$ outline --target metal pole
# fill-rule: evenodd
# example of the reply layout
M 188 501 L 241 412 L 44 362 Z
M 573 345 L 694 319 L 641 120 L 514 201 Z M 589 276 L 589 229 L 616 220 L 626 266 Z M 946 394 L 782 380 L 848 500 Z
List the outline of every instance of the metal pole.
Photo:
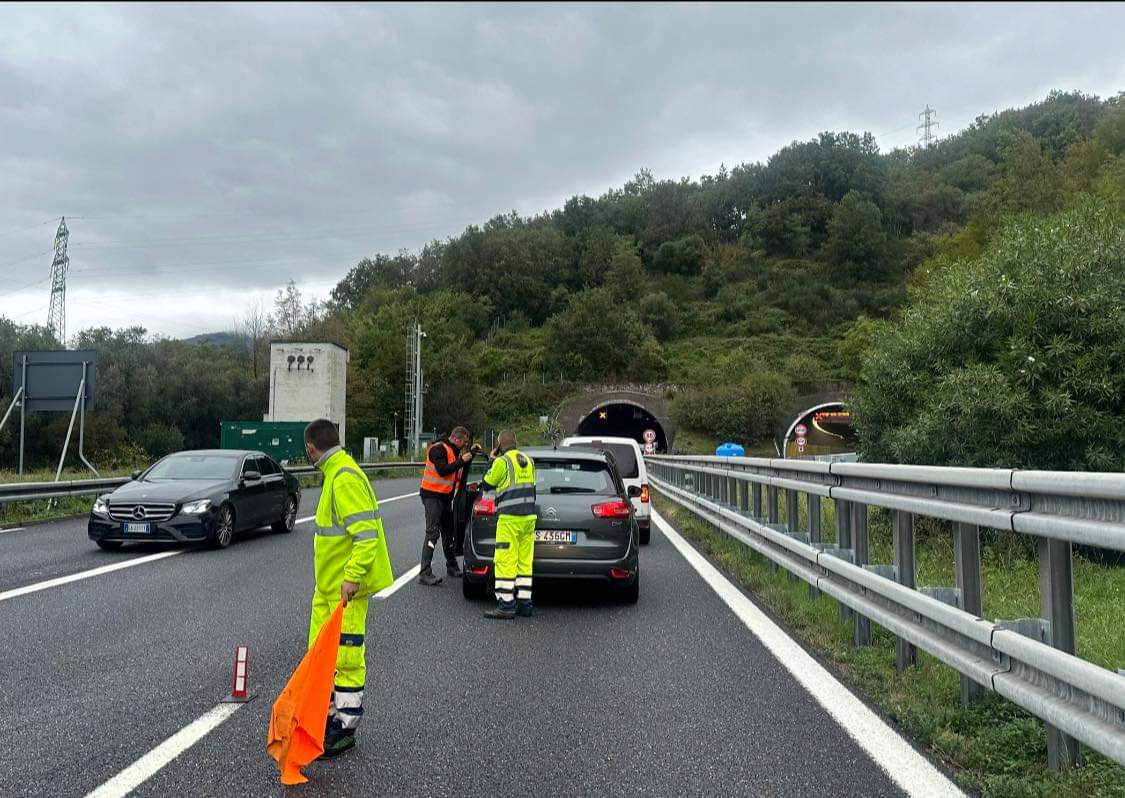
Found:
M 760 519 L 762 516 L 762 484 L 755 481 L 752 485 L 752 516 L 756 519 Z
M 21 388 L 22 396 L 20 404 L 20 434 L 18 474 L 22 476 L 24 472 L 25 436 L 25 426 L 27 391 L 27 369 L 28 363 L 26 354 L 22 359 L 22 369 Z
M 72 434 L 84 391 L 85 380 L 80 383 L 78 396 L 76 398 L 67 434 L 55 478 L 55 482 L 59 481 Z
M 810 544 L 815 546 L 821 542 L 821 514 L 820 496 L 812 494 L 807 494 L 808 524 Z M 810 599 L 817 599 L 821 594 L 818 588 L 810 584 L 809 587 L 809 595 Z
M 1073 570 L 1071 542 L 1041 538 L 1038 543 L 1039 553 L 1041 614 L 1050 624 L 1052 646 L 1069 654 L 1075 654 L 1075 625 L 1073 587 Z M 1053 770 L 1064 770 L 1080 764 L 1081 756 L 1078 741 L 1054 727 L 1047 725 L 1046 731 L 1049 767 Z
M 834 505 L 836 545 L 839 549 L 851 549 L 851 513 L 849 504 L 846 500 L 836 499 Z M 848 621 L 852 616 L 852 610 L 840 601 L 838 607 L 838 616 L 841 621 Z
M 88 363 L 83 361 L 83 372 L 82 383 L 83 389 L 80 394 L 81 398 L 81 404 L 79 422 L 79 439 L 78 454 L 80 459 L 95 475 L 95 477 L 100 477 L 99 472 L 86 457 L 84 451 L 84 420 L 86 409 L 86 404 L 84 392 Z
M 770 525 L 775 525 L 779 524 L 779 489 L 773 485 L 768 485 L 766 490 L 767 496 L 767 520 Z M 779 570 L 779 566 L 772 559 L 768 559 L 769 572 L 774 573 Z
M 956 585 L 961 592 L 963 610 L 977 617 L 982 615 L 982 593 L 980 551 L 980 535 L 978 526 L 964 523 L 954 523 L 954 540 Z M 962 674 L 960 678 L 962 706 L 967 706 L 983 697 L 984 693 L 983 687 Z
M 894 511 L 894 536 L 893 541 L 894 561 L 897 571 L 897 582 L 912 589 L 916 588 L 915 545 L 913 530 L 913 514 L 903 511 Z M 917 663 L 916 649 L 914 645 L 898 637 L 896 641 L 896 666 L 900 671 Z
M 16 405 L 19 401 L 23 391 L 22 385 L 21 388 L 16 393 L 8 409 L 0 422 L 0 430 L 2 430 Z
M 851 504 L 853 545 L 854 557 L 854 564 L 861 567 L 869 561 L 868 531 L 868 507 L 864 504 L 856 502 Z M 870 619 L 857 613 L 854 616 L 854 638 L 856 646 L 866 646 L 872 643 L 872 631 Z

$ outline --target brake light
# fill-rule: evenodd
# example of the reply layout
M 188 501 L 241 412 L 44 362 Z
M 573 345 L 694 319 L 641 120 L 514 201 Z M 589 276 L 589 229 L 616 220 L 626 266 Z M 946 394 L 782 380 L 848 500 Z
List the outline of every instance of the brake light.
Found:
M 641 490 L 640 501 L 643 503 L 650 503 L 650 496 L 649 487 L 646 483 L 641 486 Z
M 470 569 L 470 573 L 474 576 L 480 577 L 488 575 L 489 570 L 489 565 L 480 565 L 478 566 L 472 566 Z
M 496 515 L 496 504 L 494 498 L 481 498 L 473 505 L 473 515 L 476 517 L 484 517 Z
M 606 519 L 627 519 L 630 515 L 630 505 L 626 502 L 618 500 L 614 501 L 598 504 L 592 506 L 592 510 L 595 517 Z
M 626 579 L 630 577 L 632 572 L 628 570 L 615 567 L 610 567 L 610 577 L 614 579 Z

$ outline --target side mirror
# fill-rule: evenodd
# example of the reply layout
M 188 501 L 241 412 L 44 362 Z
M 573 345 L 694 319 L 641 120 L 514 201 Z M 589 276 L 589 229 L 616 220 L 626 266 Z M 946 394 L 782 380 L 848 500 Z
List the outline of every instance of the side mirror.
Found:
M 262 477 L 260 473 L 256 471 L 249 471 L 244 473 L 242 478 L 244 482 L 256 482 L 261 481 Z
M 134 470 L 131 475 L 131 479 L 134 481 L 138 480 L 143 472 L 139 470 Z
M 629 498 L 640 498 L 642 495 L 642 488 L 639 486 L 629 486 L 627 489 L 627 494 Z

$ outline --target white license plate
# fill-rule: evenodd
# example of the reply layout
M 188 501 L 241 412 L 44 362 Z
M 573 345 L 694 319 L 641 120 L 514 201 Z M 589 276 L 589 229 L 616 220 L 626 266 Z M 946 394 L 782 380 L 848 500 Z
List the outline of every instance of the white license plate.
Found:
M 152 530 L 152 525 L 148 523 L 124 523 L 124 532 L 128 534 L 150 534 Z
M 577 532 L 570 531 L 550 530 L 535 530 L 535 542 L 556 543 L 573 544 L 577 542 Z

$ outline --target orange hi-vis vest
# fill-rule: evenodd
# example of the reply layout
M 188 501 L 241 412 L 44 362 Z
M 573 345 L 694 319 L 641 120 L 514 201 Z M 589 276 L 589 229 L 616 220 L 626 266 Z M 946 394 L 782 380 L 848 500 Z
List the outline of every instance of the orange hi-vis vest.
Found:
M 451 446 L 442 441 L 437 441 L 428 448 L 424 473 L 420 485 L 421 489 L 430 492 L 444 494 L 451 494 L 456 490 L 462 472 L 459 470 L 447 476 L 440 475 L 430 458 L 430 452 L 437 446 L 443 446 L 447 454 L 447 463 L 452 464 L 456 462 L 456 454 Z

